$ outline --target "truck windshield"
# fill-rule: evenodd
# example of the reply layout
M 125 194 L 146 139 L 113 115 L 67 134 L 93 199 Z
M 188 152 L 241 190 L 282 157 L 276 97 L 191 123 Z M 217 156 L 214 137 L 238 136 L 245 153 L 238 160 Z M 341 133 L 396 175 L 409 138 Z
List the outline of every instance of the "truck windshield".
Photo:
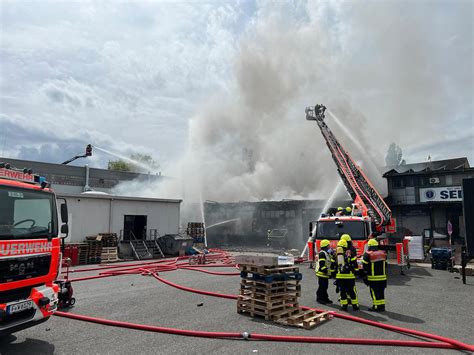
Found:
M 0 186 L 0 240 L 11 239 L 30 239 L 52 237 L 57 235 L 56 214 L 54 195 L 44 191 L 38 191 L 22 189 L 5 186 Z
M 317 225 L 316 239 L 338 240 L 342 234 L 349 234 L 352 240 L 362 240 L 366 239 L 365 230 L 363 221 L 323 221 L 319 221 Z

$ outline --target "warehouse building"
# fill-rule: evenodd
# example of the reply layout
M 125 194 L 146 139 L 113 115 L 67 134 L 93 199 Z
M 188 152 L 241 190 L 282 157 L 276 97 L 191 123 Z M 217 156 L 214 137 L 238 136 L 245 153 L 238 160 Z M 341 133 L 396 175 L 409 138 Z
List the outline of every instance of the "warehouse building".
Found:
M 327 202 L 326 200 L 284 200 L 282 201 L 274 201 L 221 203 L 206 201 L 204 207 L 208 244 L 214 247 L 234 247 L 238 246 L 247 247 L 264 247 L 268 245 L 267 232 L 272 230 L 272 246 L 277 249 L 302 249 L 306 244 L 309 234 L 309 223 L 317 220 Z M 351 206 L 351 201 L 345 200 L 343 201 L 334 201 L 332 206 Z
M 9 163 L 12 167 L 32 169 L 34 173 L 45 177 L 55 192 L 58 199 L 66 199 L 68 206 L 68 215 L 69 234 L 65 241 L 69 243 L 81 243 L 89 236 L 95 236 L 102 233 L 114 233 L 118 237 L 121 256 L 133 256 L 131 243 L 136 248 L 143 247 L 147 243 L 151 250 L 158 236 L 177 235 L 179 231 L 181 200 L 177 199 L 145 198 L 113 195 L 113 188 L 122 182 L 137 181 L 145 184 L 165 178 L 159 174 L 145 174 L 92 168 L 48 163 L 11 159 L 0 158 L 1 162 Z
M 448 229 L 452 229 L 452 236 L 454 240 L 464 238 L 464 224 L 462 203 L 463 199 L 462 183 L 464 179 L 474 177 L 474 168 L 471 168 L 467 158 L 461 158 L 402 165 L 397 167 L 387 168 L 383 176 L 387 179 L 388 191 L 387 203 L 392 210 L 392 214 L 396 224 L 396 232 L 392 236 L 400 238 L 406 235 L 422 235 L 426 237 L 442 238 L 448 236 Z
M 92 236 L 102 233 L 116 233 L 121 241 L 153 239 L 158 235 L 173 234 L 178 234 L 181 200 L 116 196 L 106 194 L 84 193 L 82 194 L 60 194 L 56 197 L 66 199 L 68 205 L 69 221 L 69 235 L 65 242 L 82 242 L 86 236 Z
M 9 163 L 12 167 L 32 169 L 34 173 L 45 177 L 56 193 L 60 194 L 67 193 L 71 194 L 80 193 L 91 190 L 112 193 L 113 188 L 122 182 L 135 180 L 142 182 L 150 182 L 159 180 L 164 178 L 160 173 L 156 174 L 145 174 L 133 172 L 119 171 L 104 169 L 90 168 L 88 165 L 82 166 L 65 165 L 23 160 L 2 158 L 0 156 L 0 162 Z

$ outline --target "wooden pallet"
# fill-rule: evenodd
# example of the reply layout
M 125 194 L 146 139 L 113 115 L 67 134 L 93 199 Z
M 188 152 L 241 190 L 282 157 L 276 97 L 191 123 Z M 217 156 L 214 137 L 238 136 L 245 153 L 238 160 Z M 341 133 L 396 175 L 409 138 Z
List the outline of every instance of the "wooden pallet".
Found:
M 239 265 L 239 267 L 240 271 L 244 272 L 253 273 L 264 275 L 280 274 L 293 273 L 299 273 L 299 267 L 289 266 L 261 266 L 249 265 L 241 264 L 243 265 Z
M 246 289 L 242 290 L 242 288 L 240 291 L 240 295 L 252 298 L 253 299 L 264 301 L 287 300 L 291 301 L 300 297 L 301 296 L 301 292 L 300 291 L 275 293 L 269 293 L 269 294 L 257 292 L 250 290 Z
M 279 319 L 280 315 L 289 314 L 294 311 L 298 308 L 287 305 L 283 305 L 276 307 L 276 306 L 271 309 L 267 309 L 263 308 L 257 306 L 244 303 L 239 303 L 238 301 L 237 306 L 237 313 L 249 315 L 252 317 L 258 316 L 262 317 L 266 320 L 272 320 Z
M 118 261 L 119 260 L 118 257 L 117 247 L 104 247 L 102 248 L 101 257 L 101 263 L 112 262 Z
M 298 281 L 294 280 L 283 281 L 268 283 L 262 281 L 254 280 L 242 279 L 240 286 L 241 290 L 245 290 L 260 293 L 269 294 L 276 293 L 301 292 L 301 286 Z
M 318 325 L 323 322 L 331 319 L 332 315 L 328 312 L 317 313 L 316 311 L 301 311 L 296 314 L 292 315 L 288 317 L 282 317 L 275 321 L 280 324 L 308 329 L 312 329 Z
M 252 298 L 247 296 L 239 295 L 238 298 L 238 303 L 247 306 L 251 306 L 258 309 L 269 310 L 273 310 L 274 308 L 278 308 L 282 306 L 295 305 L 297 304 L 297 299 L 296 297 L 289 299 L 290 298 L 285 298 L 270 300 L 264 300 Z

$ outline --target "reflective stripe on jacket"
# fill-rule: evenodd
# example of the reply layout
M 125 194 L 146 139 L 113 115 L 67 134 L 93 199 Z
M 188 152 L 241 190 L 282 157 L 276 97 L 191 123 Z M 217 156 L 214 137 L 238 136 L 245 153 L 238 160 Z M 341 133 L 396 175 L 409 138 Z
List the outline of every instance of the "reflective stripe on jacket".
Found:
M 354 270 L 358 269 L 357 268 L 357 257 L 352 257 L 345 253 L 345 252 L 342 248 L 338 247 L 337 250 L 337 270 L 336 279 L 355 279 Z
M 329 278 L 331 269 L 332 259 L 331 255 L 326 251 L 325 250 L 321 250 L 318 255 L 318 261 L 315 268 L 316 276 L 319 277 Z
M 386 269 L 387 260 L 386 262 L 387 257 L 385 252 L 381 250 L 376 250 L 374 251 L 368 251 L 363 255 L 363 259 L 362 261 L 365 273 L 368 281 L 383 281 L 387 280 Z

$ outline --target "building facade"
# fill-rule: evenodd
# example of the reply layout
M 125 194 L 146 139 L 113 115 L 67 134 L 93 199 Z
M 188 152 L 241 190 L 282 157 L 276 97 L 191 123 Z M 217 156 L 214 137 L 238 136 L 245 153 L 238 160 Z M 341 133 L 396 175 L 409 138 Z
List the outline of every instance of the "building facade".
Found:
M 0 162 L 8 163 L 13 167 L 21 169 L 25 168 L 32 169 L 34 173 L 45 177 L 57 194 L 76 194 L 91 190 L 112 193 L 114 187 L 121 182 L 135 180 L 143 182 L 160 180 L 164 178 L 159 174 L 146 174 L 131 172 L 119 171 L 104 169 L 91 168 L 87 165 L 82 167 L 78 166 L 48 163 L 32 161 L 2 158 L 0 156 Z
M 392 235 L 397 238 L 401 238 L 406 235 L 423 235 L 427 237 L 441 238 L 448 235 L 448 231 L 452 230 L 452 237 L 456 239 L 464 236 L 464 226 L 462 202 L 463 198 L 462 183 L 464 179 L 474 177 L 474 168 L 470 167 L 467 157 L 414 164 L 408 164 L 395 167 L 387 168 L 383 176 L 387 179 L 388 191 L 388 196 L 386 200 L 392 211 L 392 215 L 396 224 L 396 232 Z
M 88 193 L 81 194 L 57 194 L 58 199 L 64 198 L 67 202 L 69 218 L 68 217 L 69 233 L 66 242 L 74 243 L 83 242 L 87 236 L 94 236 L 101 233 L 116 233 L 120 240 L 125 242 L 134 239 L 149 240 L 158 235 L 177 234 L 179 230 L 180 212 L 180 200 L 115 196 L 106 194 Z
M 207 201 L 204 205 L 208 244 L 214 247 L 240 247 L 266 246 L 268 242 L 267 237 L 268 230 L 272 230 L 276 240 L 278 236 L 283 237 L 276 246 L 288 249 L 302 249 L 306 245 L 309 235 L 309 224 L 319 218 L 327 202 L 326 200 L 285 200 L 281 201 L 274 201 L 223 203 L 211 202 Z M 334 201 L 333 206 L 350 206 L 352 201 Z

